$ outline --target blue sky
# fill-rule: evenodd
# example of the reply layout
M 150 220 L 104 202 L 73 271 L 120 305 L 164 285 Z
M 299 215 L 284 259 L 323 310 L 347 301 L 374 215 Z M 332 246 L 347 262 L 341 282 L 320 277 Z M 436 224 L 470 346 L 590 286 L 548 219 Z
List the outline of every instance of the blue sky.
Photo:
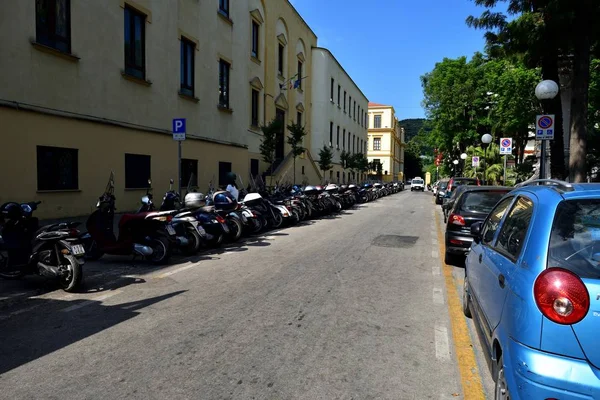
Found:
M 356 0 L 290 0 L 318 37 L 319 46 L 329 48 L 352 78 L 366 95 L 369 101 L 393 105 L 399 119 L 424 117 L 424 111 L 421 107 L 422 94 L 420 76 L 432 70 L 436 63 L 445 57 L 454 58 L 464 55 L 469 57 L 475 52 L 484 48 L 483 31 L 466 27 L 465 20 L 469 15 L 480 15 L 484 9 L 475 6 L 471 0 L 380 0 L 368 2 Z

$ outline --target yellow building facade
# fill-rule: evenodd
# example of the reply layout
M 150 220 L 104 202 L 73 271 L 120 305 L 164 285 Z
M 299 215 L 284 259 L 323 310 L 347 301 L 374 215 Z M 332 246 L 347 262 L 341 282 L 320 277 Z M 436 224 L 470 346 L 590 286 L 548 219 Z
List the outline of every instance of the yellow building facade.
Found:
M 105 186 L 111 171 L 115 174 L 117 205 L 119 211 L 136 210 L 150 178 L 157 198 L 168 189 L 170 179 L 177 180 L 179 168 L 176 142 L 172 136 L 172 120 L 185 117 L 187 136 L 182 145 L 182 187 L 194 173 L 201 192 L 212 182 L 222 186 L 227 172 L 233 171 L 247 184 L 250 176 L 257 176 L 268 170 L 259 153 L 261 137 L 260 126 L 276 117 L 283 118 L 287 123 L 300 120 L 310 133 L 311 88 L 305 79 L 299 88 L 282 88 L 299 70 L 310 79 L 311 48 L 316 45 L 317 37 L 287 0 L 210 1 L 182 0 L 75 0 L 60 2 L 44 2 L 24 1 L 0 2 L 0 48 L 4 49 L 0 62 L 0 135 L 4 149 L 0 164 L 0 204 L 9 201 L 42 201 L 36 216 L 42 218 L 56 218 L 86 215 L 92 211 Z M 297 180 L 321 181 L 311 153 L 297 159 Z M 289 147 L 283 139 L 283 160 L 274 174 L 290 176 Z
M 400 125 L 395 113 L 393 106 L 370 102 L 368 110 L 368 148 L 367 157 L 370 163 L 375 162 L 382 164 L 382 179 L 387 182 L 398 180 L 404 180 L 404 149 L 405 145 L 404 136 L 404 130 Z

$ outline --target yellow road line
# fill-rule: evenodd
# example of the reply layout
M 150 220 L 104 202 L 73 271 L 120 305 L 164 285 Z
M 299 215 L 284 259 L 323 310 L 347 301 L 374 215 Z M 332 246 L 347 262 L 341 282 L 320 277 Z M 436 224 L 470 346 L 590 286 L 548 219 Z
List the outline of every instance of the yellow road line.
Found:
M 456 282 L 452 274 L 452 267 L 442 262 L 442 266 L 446 287 L 449 313 L 453 338 L 454 349 L 460 373 L 462 389 L 464 395 L 464 399 L 475 400 L 480 399 L 485 400 L 486 397 L 483 388 L 482 381 L 472 345 L 467 324 L 462 311 L 461 301 L 456 289 Z M 440 254 L 441 259 L 445 252 L 445 242 L 440 221 L 439 214 L 436 212 L 436 221 Z

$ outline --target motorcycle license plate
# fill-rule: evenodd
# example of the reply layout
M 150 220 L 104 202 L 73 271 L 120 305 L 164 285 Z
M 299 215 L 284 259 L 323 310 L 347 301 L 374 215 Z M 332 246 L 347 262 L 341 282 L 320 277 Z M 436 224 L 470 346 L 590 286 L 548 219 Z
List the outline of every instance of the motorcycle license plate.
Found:
M 72 254 L 76 256 L 84 255 L 85 254 L 85 250 L 83 246 L 81 245 L 73 245 L 71 249 L 72 250 Z
M 169 224 L 167 226 L 166 224 L 167 233 L 168 231 L 169 235 L 175 235 L 176 233 L 176 232 L 173 226 Z

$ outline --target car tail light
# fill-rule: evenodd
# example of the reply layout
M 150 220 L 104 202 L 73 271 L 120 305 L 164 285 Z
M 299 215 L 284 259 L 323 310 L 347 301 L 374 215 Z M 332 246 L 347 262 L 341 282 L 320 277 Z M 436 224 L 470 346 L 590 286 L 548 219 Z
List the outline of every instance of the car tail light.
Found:
M 76 229 L 75 230 L 74 228 L 69 230 L 69 237 L 78 237 L 80 233 L 80 231 Z
M 216 218 L 217 221 L 222 224 L 226 222 L 224 218 L 219 215 L 217 215 Z
M 462 215 L 454 214 L 450 214 L 448 221 L 452 224 L 462 226 L 466 226 L 466 223 L 464 217 L 460 216 Z
M 536 303 L 542 314 L 552 321 L 561 324 L 568 325 L 577 323 L 583 319 L 589 311 L 590 303 L 589 294 L 586 287 L 580 278 L 572 272 L 561 268 L 549 268 L 540 274 L 536 280 L 534 286 L 534 295 Z
M 170 215 L 166 217 L 167 222 L 171 222 L 173 220 L 173 216 Z

